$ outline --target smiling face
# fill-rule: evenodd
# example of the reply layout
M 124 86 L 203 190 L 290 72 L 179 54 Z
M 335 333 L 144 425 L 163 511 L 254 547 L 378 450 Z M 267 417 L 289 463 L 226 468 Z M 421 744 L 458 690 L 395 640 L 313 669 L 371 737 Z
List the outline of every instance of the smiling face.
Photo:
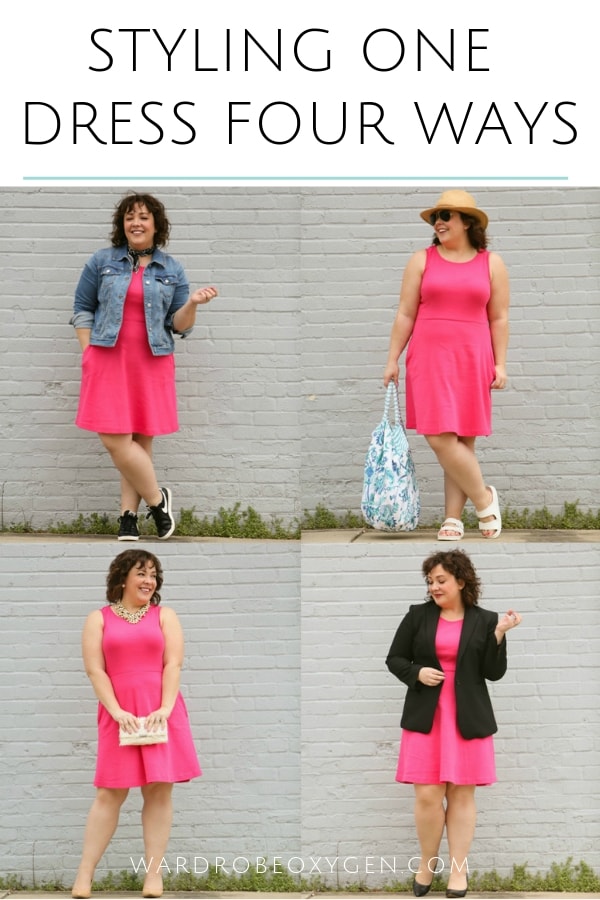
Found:
M 128 609 L 133 611 L 141 607 L 150 602 L 157 588 L 157 576 L 155 567 L 149 559 L 145 561 L 137 563 L 130 569 L 125 580 L 121 599 L 121 603 Z
M 156 232 L 154 217 L 144 204 L 136 203 L 129 211 L 124 214 L 123 221 L 123 229 L 128 243 L 130 247 L 136 250 L 147 249 L 153 245 Z
M 463 606 L 461 592 L 466 583 L 460 579 L 456 579 L 454 575 L 445 570 L 441 564 L 437 564 L 428 574 L 427 579 L 428 591 L 435 603 L 443 610 L 448 610 L 459 611 Z

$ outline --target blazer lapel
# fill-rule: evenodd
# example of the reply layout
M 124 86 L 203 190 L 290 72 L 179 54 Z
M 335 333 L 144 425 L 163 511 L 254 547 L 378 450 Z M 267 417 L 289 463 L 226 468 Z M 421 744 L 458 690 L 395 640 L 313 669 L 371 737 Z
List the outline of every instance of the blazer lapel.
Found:
M 475 630 L 477 622 L 477 616 L 473 608 L 467 607 L 465 610 L 463 625 L 459 642 L 457 658 L 457 666 L 460 661 L 463 654 Z
M 427 613 L 425 624 L 427 642 L 431 647 L 434 655 L 437 659 L 435 648 L 436 633 L 441 611 L 439 607 L 433 601 L 429 601 L 429 606 L 427 609 Z

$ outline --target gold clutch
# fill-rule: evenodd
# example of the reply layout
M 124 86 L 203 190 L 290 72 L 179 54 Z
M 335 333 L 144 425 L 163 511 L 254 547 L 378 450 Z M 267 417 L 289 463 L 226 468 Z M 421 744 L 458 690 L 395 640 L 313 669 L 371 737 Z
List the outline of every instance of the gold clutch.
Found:
M 167 723 L 161 728 L 151 731 L 147 731 L 145 727 L 145 717 L 138 717 L 139 727 L 137 731 L 130 733 L 120 728 L 119 731 L 119 742 L 120 746 L 135 746 L 148 745 L 160 743 L 166 743 L 168 740 L 168 732 Z

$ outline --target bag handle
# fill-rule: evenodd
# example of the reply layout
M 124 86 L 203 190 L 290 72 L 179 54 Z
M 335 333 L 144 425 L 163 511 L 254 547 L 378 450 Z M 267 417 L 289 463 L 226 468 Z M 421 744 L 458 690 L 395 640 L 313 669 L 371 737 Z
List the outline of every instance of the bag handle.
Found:
M 395 420 L 396 424 L 404 424 L 400 412 L 398 389 L 396 383 L 392 380 L 388 385 L 386 393 L 384 408 L 384 419 L 388 419 L 389 415 L 389 410 L 390 404 L 393 400 Z

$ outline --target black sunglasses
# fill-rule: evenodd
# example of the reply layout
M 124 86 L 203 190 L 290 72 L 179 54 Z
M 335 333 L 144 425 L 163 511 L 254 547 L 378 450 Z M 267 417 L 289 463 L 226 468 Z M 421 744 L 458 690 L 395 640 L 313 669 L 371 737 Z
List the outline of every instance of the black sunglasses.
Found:
M 434 211 L 429 217 L 429 221 L 430 225 L 434 226 L 439 217 L 443 222 L 448 222 L 451 218 L 453 211 L 446 209 Z

